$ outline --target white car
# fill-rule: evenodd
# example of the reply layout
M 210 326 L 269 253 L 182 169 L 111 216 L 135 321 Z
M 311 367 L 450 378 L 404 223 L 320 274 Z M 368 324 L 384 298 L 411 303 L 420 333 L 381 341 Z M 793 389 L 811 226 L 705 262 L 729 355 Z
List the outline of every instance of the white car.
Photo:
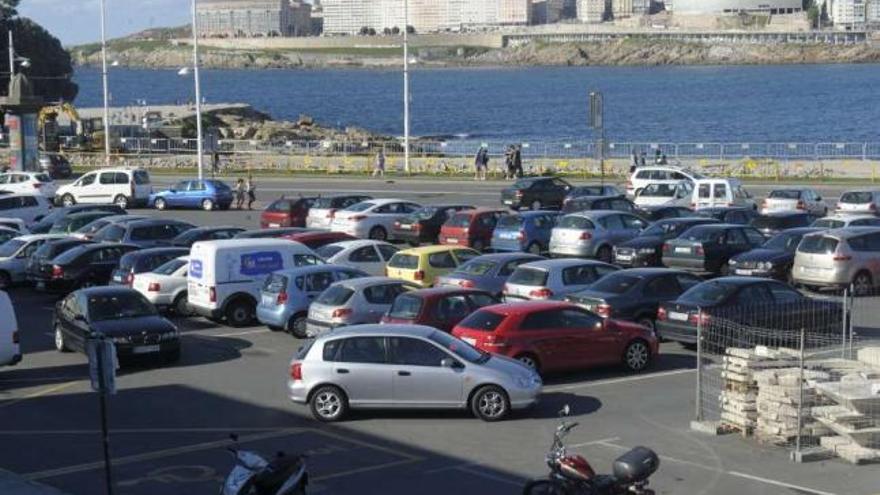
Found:
M 746 207 L 757 209 L 756 203 L 751 195 L 744 189 L 740 180 L 736 179 L 700 179 L 695 182 L 690 207 L 695 210 L 708 208 L 727 207 Z
M 9 172 L 4 174 L 0 174 L 0 191 L 6 191 L 15 193 L 32 194 L 41 194 L 46 197 L 53 198 L 57 189 L 57 185 L 48 174 L 40 172 Z
M 318 197 L 313 203 L 309 210 L 306 220 L 306 227 L 310 228 L 329 229 L 337 211 L 348 207 L 358 203 L 372 199 L 372 197 L 364 195 L 340 195 L 336 196 Z
M 14 284 L 26 281 L 26 267 L 30 257 L 38 248 L 48 241 L 54 239 L 61 239 L 68 236 L 56 234 L 37 234 L 20 236 L 9 240 L 0 246 L 0 289 L 5 289 Z
M 19 342 L 19 332 L 16 315 L 10 299 L 6 292 L 0 290 L 0 315 L 5 315 L 0 320 L 0 366 L 14 365 L 20 362 L 22 358 Z
M 843 193 L 836 205 L 836 214 L 868 214 L 877 215 L 880 210 L 880 190 L 861 189 L 863 190 L 852 190 Z
M 810 227 L 832 229 L 838 229 L 850 227 L 873 226 L 880 226 L 880 217 L 872 215 L 857 214 L 855 215 L 842 215 L 838 214 L 829 216 L 815 220 Z
M 670 166 L 647 166 L 636 169 L 626 184 L 626 193 L 630 196 L 634 196 L 640 191 L 650 184 L 655 183 L 677 184 L 681 181 L 686 180 L 692 183 L 706 177 L 699 173 L 689 169 Z
M 345 266 L 361 270 L 373 276 L 384 276 L 387 263 L 395 253 L 400 249 L 386 242 L 369 240 L 355 240 L 353 241 L 344 241 L 322 246 L 316 250 L 316 254 L 324 258 L 327 263 Z
M 87 173 L 71 184 L 65 185 L 58 188 L 55 195 L 55 202 L 67 207 L 80 203 L 89 204 L 116 204 L 123 208 L 133 205 L 146 205 L 152 192 L 149 173 L 145 170 L 121 168 L 122 169 L 103 169 Z
M 772 190 L 767 197 L 761 204 L 760 213 L 765 214 L 777 212 L 791 212 L 804 211 L 819 216 L 823 216 L 827 214 L 828 208 L 823 199 L 817 192 L 810 188 L 798 187 L 800 188 L 785 188 Z
M 661 183 L 651 183 L 639 191 L 636 195 L 634 202 L 638 207 L 669 206 L 675 206 L 690 207 L 693 185 L 690 181 L 681 181 L 677 184 Z
M 179 315 L 185 315 L 189 313 L 187 299 L 187 275 L 189 256 L 184 256 L 166 262 L 150 272 L 135 274 L 132 284 L 133 289 L 139 292 L 156 307 L 160 309 L 170 309 Z
M 395 221 L 401 220 L 422 206 L 412 202 L 398 199 L 374 199 L 355 204 L 342 210 L 337 211 L 330 227 L 332 231 L 345 233 L 357 237 L 383 241 L 388 238 L 388 234 L 392 229 Z
M 41 195 L 35 194 L 14 194 L 0 194 L 0 217 L 5 217 L 19 219 L 23 221 L 27 224 L 37 221 L 49 213 L 52 206 L 47 198 Z

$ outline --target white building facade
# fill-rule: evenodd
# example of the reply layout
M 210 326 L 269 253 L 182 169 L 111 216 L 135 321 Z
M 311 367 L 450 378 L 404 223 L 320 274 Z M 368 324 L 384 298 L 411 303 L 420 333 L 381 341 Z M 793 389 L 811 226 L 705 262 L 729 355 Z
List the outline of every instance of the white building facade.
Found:
M 802 0 L 676 0 L 665 2 L 665 8 L 676 13 L 685 14 L 712 14 L 746 12 L 764 12 L 772 14 L 787 14 L 799 12 L 803 10 Z
M 197 15 L 199 27 L 199 35 L 203 37 L 219 37 L 299 36 L 311 34 L 310 5 L 297 0 L 292 3 L 288 0 L 201 0 L 197 5 Z

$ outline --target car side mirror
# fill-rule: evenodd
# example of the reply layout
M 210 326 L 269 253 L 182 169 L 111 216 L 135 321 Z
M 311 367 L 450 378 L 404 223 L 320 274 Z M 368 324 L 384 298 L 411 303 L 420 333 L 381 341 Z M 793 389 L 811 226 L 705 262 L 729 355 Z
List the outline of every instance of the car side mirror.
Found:
M 451 358 L 445 358 L 441 360 L 441 366 L 445 368 L 455 369 L 461 366 L 460 365 L 456 360 L 455 360 Z

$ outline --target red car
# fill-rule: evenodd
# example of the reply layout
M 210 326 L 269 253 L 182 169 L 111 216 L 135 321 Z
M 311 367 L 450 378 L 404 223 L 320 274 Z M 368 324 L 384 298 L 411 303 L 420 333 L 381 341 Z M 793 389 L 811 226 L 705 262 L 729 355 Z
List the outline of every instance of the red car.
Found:
M 484 308 L 466 318 L 454 328 L 452 334 L 482 350 L 514 358 L 542 373 L 620 364 L 632 371 L 644 371 L 658 352 L 658 342 L 656 336 L 648 329 L 634 323 L 611 319 L 604 319 L 573 304 L 555 301 L 536 301 L 497 305 Z
M 347 234 L 339 232 L 319 231 L 304 232 L 294 233 L 282 236 L 282 238 L 299 242 L 313 250 L 328 244 L 351 240 L 356 240 L 356 238 Z
M 287 198 L 282 197 L 273 202 L 261 213 L 260 224 L 263 229 L 271 228 L 294 227 L 305 227 L 309 210 L 317 198 L 313 197 Z
M 490 245 L 493 232 L 499 219 L 509 213 L 504 210 L 485 208 L 477 208 L 475 209 L 461 211 L 455 214 L 441 226 L 438 239 L 440 244 L 470 247 L 480 252 Z
M 454 326 L 470 314 L 483 307 L 498 304 L 500 300 L 485 291 L 447 287 L 423 289 L 407 292 L 396 297 L 388 313 L 382 318 L 381 322 L 387 324 L 417 324 L 430 326 L 449 333 Z

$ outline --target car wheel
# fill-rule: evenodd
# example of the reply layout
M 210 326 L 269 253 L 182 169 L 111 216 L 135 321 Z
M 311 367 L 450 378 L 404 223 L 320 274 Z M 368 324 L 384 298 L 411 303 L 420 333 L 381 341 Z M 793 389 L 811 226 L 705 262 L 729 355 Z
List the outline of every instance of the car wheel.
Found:
M 214 208 L 214 202 L 210 199 L 207 199 L 207 198 L 202 201 L 201 206 L 203 210 L 208 211 L 212 211 Z
M 540 200 L 536 200 L 531 203 L 531 210 L 541 210 L 542 206 L 542 204 Z
M 156 209 L 159 210 L 164 210 L 168 207 L 165 200 L 161 198 L 157 198 L 154 203 Z
M 66 344 L 66 342 L 62 331 L 60 325 L 56 324 L 55 329 L 54 335 L 55 347 L 58 352 L 68 352 L 70 351 Z
M 181 316 L 187 316 L 191 314 L 188 303 L 187 297 L 187 293 L 185 292 L 178 295 L 175 299 L 173 305 L 173 309 L 176 315 Z
M 613 260 L 613 253 L 612 249 L 608 246 L 603 246 L 598 249 L 596 259 L 605 263 L 611 263 Z
M 537 255 L 540 255 L 542 251 L 541 245 L 537 242 L 533 242 L 528 246 L 527 251 L 529 253 Z
M 332 386 L 323 386 L 314 393 L 310 402 L 310 408 L 313 415 L 316 419 L 322 422 L 333 422 L 340 421 L 347 414 L 348 408 L 348 400 L 344 393 L 338 387 Z
M 536 372 L 540 373 L 540 367 L 539 363 L 537 359 L 534 355 L 528 354 L 522 354 L 515 358 L 523 364 Z
M 476 240 L 472 242 L 470 247 L 476 251 L 481 252 L 483 251 L 485 247 L 483 241 L 479 240 Z
M 127 209 L 129 203 L 129 199 L 124 195 L 117 195 L 114 199 L 113 203 L 124 209 Z
M 871 276 L 868 272 L 862 271 L 857 273 L 853 280 L 852 285 L 853 296 L 858 297 L 866 296 L 870 294 L 873 288 L 873 284 Z
M 70 194 L 66 194 L 62 197 L 61 202 L 64 207 L 70 207 L 75 205 L 76 201 L 74 197 Z
M 651 358 L 651 352 L 646 342 L 641 340 L 637 340 L 630 343 L 626 348 L 624 354 L 624 364 L 628 370 L 635 372 L 643 371 L 650 364 Z
M 385 241 L 387 238 L 387 233 L 384 228 L 380 226 L 377 226 L 372 228 L 369 232 L 368 237 L 371 240 Z
M 287 331 L 292 335 L 298 339 L 305 339 L 308 337 L 306 327 L 306 322 L 307 318 L 306 314 L 301 313 L 293 316 L 289 321 L 287 327 Z
M 244 300 L 240 300 L 229 304 L 225 312 L 226 320 L 229 325 L 233 327 L 243 327 L 252 323 L 254 318 L 254 306 L 251 302 Z
M 4 290 L 8 289 L 11 285 L 11 278 L 9 274 L 5 272 L 0 271 L 0 289 Z
M 474 415 L 483 421 L 492 422 L 498 421 L 503 419 L 510 413 L 510 404 L 507 395 L 503 389 L 494 385 L 489 385 L 481 388 L 473 395 L 471 403 L 471 408 Z

